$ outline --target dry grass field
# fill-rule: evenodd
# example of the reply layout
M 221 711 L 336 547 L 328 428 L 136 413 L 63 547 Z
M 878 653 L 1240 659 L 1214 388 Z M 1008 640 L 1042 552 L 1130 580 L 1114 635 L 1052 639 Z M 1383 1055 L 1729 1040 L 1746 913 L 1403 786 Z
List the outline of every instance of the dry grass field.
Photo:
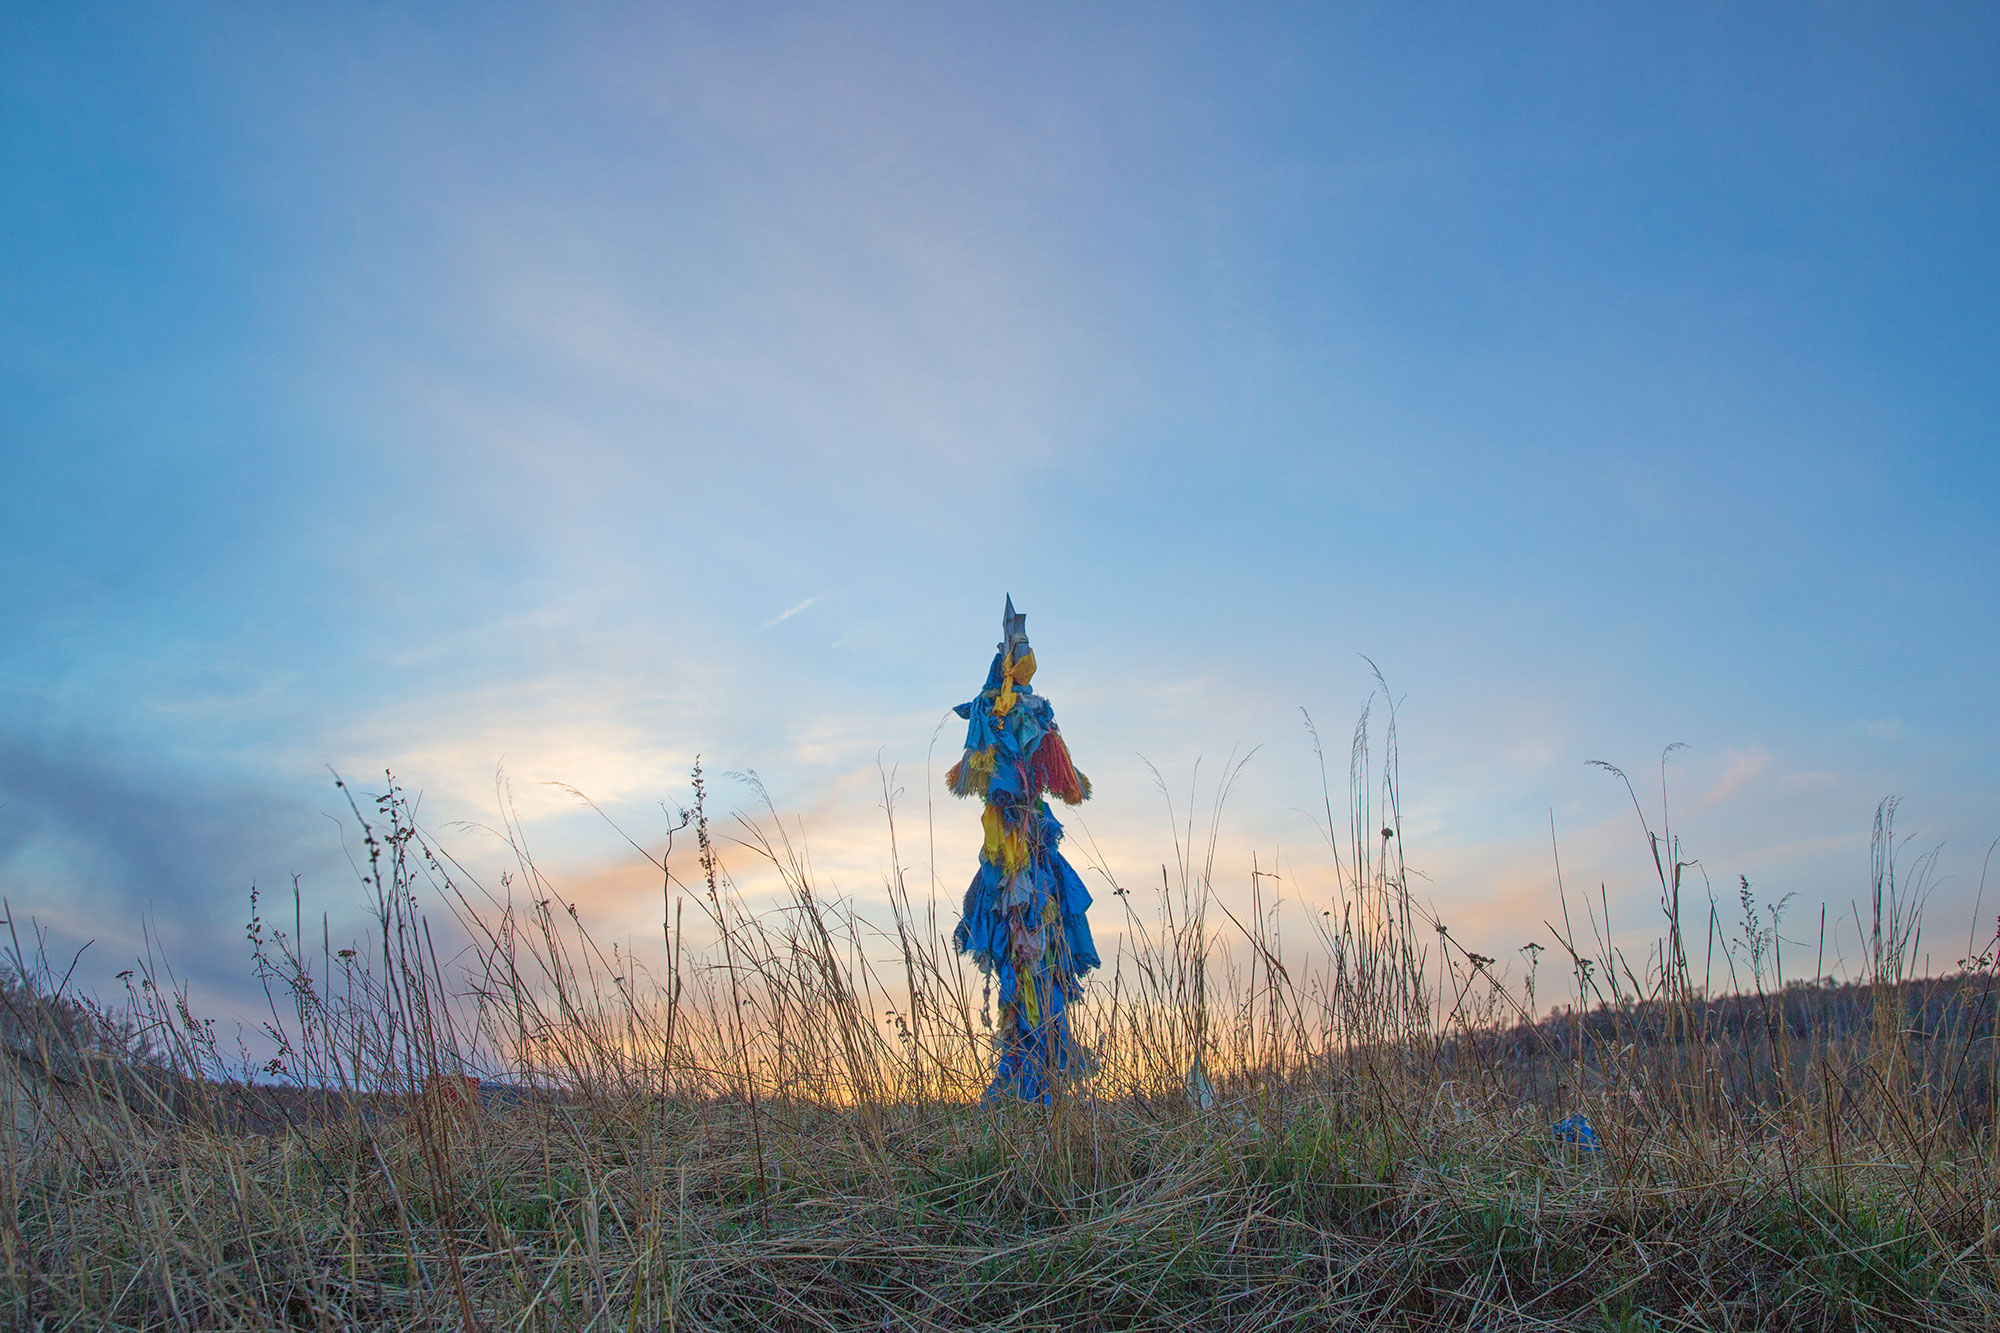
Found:
M 115 1010 L 74 1000 L 19 941 L 6 997 L 13 1127 L 0 1144 L 0 1321 L 14 1329 L 447 1328 L 471 1330 L 1101 1328 L 1979 1329 L 2000 1326 L 2000 1188 L 1994 951 L 1939 979 L 1909 976 L 1920 897 L 1896 864 L 1892 807 L 1881 818 L 1863 974 L 1839 985 L 1786 978 L 1746 885 L 1738 925 L 1686 882 L 1670 831 L 1647 829 L 1639 853 L 1660 882 L 1661 935 L 1646 960 L 1604 948 L 1575 900 L 1549 908 L 1577 931 L 1510 969 L 1466 950 L 1410 894 L 1392 783 L 1370 777 L 1360 730 L 1344 829 L 1330 833 L 1341 884 L 1313 939 L 1280 938 L 1264 905 L 1224 911 L 1212 831 L 1183 826 L 1160 880 L 1100 890 L 1097 917 L 1126 942 L 1077 1013 L 1092 1065 L 1049 1107 L 977 1104 L 991 1058 L 978 983 L 947 946 L 955 905 L 892 879 L 889 930 L 823 899 L 775 820 L 714 830 L 702 799 L 660 866 L 667 965 L 655 975 L 602 949 L 526 855 L 503 882 L 481 885 L 415 823 L 396 789 L 356 804 L 380 934 L 363 950 L 339 950 L 258 918 L 250 931 L 277 1054 L 251 1082 L 168 979 L 139 972 Z M 780 875 L 788 901 L 750 910 L 724 859 Z M 439 961 L 445 919 L 477 946 L 449 967 Z M 1565 986 L 1586 1003 L 1546 1011 Z

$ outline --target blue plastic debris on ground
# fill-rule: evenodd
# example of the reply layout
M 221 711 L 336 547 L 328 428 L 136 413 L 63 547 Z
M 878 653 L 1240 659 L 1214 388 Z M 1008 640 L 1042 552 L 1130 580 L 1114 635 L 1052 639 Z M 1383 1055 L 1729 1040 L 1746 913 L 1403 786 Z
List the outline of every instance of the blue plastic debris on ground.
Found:
M 1552 1131 L 1557 1141 L 1575 1146 L 1585 1151 L 1601 1151 L 1601 1144 L 1598 1136 L 1585 1115 L 1578 1113 L 1552 1125 Z

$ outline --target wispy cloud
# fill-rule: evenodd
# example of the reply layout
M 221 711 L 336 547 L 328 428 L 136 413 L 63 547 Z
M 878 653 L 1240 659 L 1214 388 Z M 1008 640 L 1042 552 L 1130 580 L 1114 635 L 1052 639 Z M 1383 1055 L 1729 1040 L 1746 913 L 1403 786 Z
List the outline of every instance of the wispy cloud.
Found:
M 1702 811 L 1713 809 L 1751 784 L 1771 766 L 1772 756 L 1760 747 L 1744 751 L 1730 751 L 1726 756 L 1727 768 L 1695 805 L 1695 810 Z
M 768 630 L 799 614 L 815 604 L 820 599 L 816 596 L 809 596 L 759 626 L 760 630 Z

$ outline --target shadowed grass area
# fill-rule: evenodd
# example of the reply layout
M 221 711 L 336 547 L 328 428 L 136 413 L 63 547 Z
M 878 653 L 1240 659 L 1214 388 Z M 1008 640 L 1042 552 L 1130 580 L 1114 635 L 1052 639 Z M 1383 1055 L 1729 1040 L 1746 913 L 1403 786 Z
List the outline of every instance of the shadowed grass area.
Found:
M 1995 1144 L 1993 951 L 1939 980 L 1908 976 L 1919 896 L 1897 876 L 1890 808 L 1879 825 L 1872 951 L 1855 985 L 1788 987 L 1745 937 L 1736 993 L 1712 999 L 1692 981 L 1676 844 L 1645 826 L 1666 926 L 1647 964 L 1557 938 L 1582 1003 L 1546 1018 L 1412 899 L 1400 857 L 1394 782 L 1369 777 L 1365 722 L 1356 734 L 1338 890 L 1310 950 L 1282 944 L 1253 877 L 1248 918 L 1214 900 L 1214 846 L 1185 829 L 1160 889 L 1100 898 L 1126 910 L 1123 953 L 1077 1016 L 1094 1063 L 1049 1107 L 974 1104 L 991 1056 L 976 986 L 944 943 L 953 915 L 891 876 L 883 927 L 823 901 L 776 820 L 738 825 L 738 842 L 784 885 L 784 903 L 752 912 L 726 872 L 699 776 L 682 851 L 660 857 L 666 962 L 658 978 L 604 951 L 526 855 L 489 893 L 417 824 L 393 783 L 358 819 L 381 933 L 366 950 L 307 954 L 297 936 L 252 920 L 253 954 L 272 1001 L 262 1085 L 232 1079 L 210 1029 L 153 976 L 137 975 L 124 1013 L 95 1019 L 19 953 L 6 1005 L 16 1128 L 0 1142 L 0 1310 L 10 1328 L 1163 1328 L 1968 1329 L 2000 1321 L 2000 1163 Z M 417 900 L 450 908 L 449 931 L 473 945 L 447 967 Z M 1552 1120 L 1586 1115 L 1599 1146 L 1562 1142 Z

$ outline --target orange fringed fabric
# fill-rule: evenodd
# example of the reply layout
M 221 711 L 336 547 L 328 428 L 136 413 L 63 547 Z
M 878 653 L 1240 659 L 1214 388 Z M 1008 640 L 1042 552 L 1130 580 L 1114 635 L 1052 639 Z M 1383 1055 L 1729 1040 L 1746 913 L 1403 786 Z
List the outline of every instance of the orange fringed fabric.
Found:
M 1046 791 L 1070 805 L 1076 805 L 1089 797 L 1090 783 L 1074 766 L 1066 746 L 1059 733 L 1051 731 L 1043 736 L 1030 759 L 1028 777 L 1031 791 Z
M 945 776 L 947 790 L 960 797 L 985 795 L 992 776 L 995 762 L 992 749 L 988 747 L 977 750 L 967 750 L 959 762 L 951 767 Z

